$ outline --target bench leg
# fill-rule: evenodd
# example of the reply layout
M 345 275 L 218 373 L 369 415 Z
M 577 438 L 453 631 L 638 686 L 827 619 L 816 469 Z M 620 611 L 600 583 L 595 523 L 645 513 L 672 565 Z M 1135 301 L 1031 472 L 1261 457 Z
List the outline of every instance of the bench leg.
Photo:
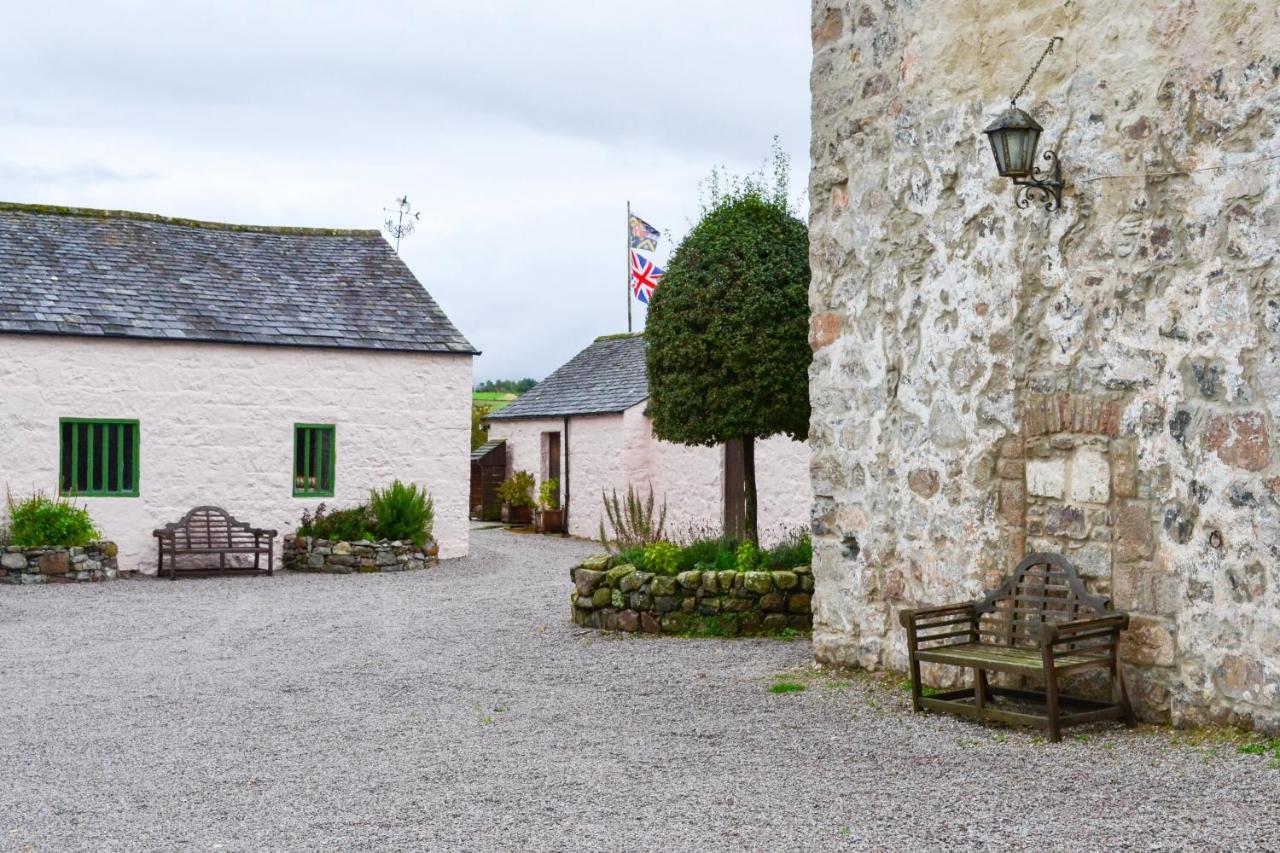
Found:
M 1057 743 L 1061 741 L 1061 730 L 1058 688 L 1056 672 L 1049 658 L 1044 669 L 1045 673 L 1045 679 L 1048 732 L 1050 742 Z
M 923 710 L 921 701 L 922 697 L 921 676 L 919 661 L 912 655 L 910 661 L 913 711 L 920 712 Z
M 1113 659 L 1111 672 L 1114 692 L 1122 710 L 1125 726 L 1131 728 L 1136 725 L 1136 721 L 1124 682 L 1122 672 L 1117 661 Z
M 991 697 L 990 690 L 985 670 L 978 668 L 974 668 L 974 684 L 975 706 L 980 710 L 984 709 L 986 703 Z

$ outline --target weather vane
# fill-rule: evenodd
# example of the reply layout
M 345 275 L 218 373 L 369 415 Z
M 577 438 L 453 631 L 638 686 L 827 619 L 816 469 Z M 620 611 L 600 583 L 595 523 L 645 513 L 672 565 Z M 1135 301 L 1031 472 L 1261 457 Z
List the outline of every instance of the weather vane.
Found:
M 384 208 L 385 212 L 398 214 L 394 221 L 390 218 L 385 220 L 385 230 L 395 238 L 395 251 L 398 255 L 400 240 L 414 232 L 415 228 L 415 221 L 420 220 L 420 212 L 413 212 L 406 195 L 397 199 L 397 209 Z

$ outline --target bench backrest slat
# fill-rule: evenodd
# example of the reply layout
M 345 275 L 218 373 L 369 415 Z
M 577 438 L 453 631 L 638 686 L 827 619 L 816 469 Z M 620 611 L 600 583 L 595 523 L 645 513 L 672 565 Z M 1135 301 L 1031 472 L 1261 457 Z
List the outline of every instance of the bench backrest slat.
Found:
M 1074 566 L 1065 558 L 1057 554 L 1039 553 L 1025 557 L 1001 587 L 991 592 L 976 604 L 979 621 L 979 634 L 982 642 L 1028 648 L 1038 648 L 1041 624 L 1070 621 L 1108 612 L 1109 600 L 1105 597 L 1092 595 L 1087 592 Z
M 180 521 L 164 525 L 164 531 L 172 534 L 177 547 L 188 549 L 209 549 L 232 548 L 253 546 L 259 536 L 250 525 L 236 520 L 220 507 L 212 506 L 203 506 L 192 509 Z

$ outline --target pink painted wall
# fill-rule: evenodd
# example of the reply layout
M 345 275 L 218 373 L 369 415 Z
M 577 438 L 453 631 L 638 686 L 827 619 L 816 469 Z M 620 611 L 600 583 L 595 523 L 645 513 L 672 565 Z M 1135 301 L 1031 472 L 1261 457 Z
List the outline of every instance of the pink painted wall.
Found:
M 689 447 L 656 440 L 642 403 L 620 414 L 573 417 L 570 422 L 569 453 L 571 504 L 569 508 L 571 534 L 595 539 L 603 513 L 601 494 L 616 488 L 621 495 L 631 483 L 646 492 L 651 483 L 658 503 L 665 498 L 668 510 L 668 529 L 675 534 L 694 527 L 712 527 L 718 531 L 722 524 L 723 450 L 719 447 Z M 768 545 L 788 531 L 809 525 L 809 456 L 807 443 L 776 436 L 758 443 L 756 451 L 761 537 Z M 541 482 L 544 466 L 542 433 L 563 430 L 563 419 L 492 420 L 489 437 L 506 439 L 511 470 L 529 470 Z
M 82 498 L 106 537 L 120 544 L 120 569 L 155 570 L 153 529 L 180 517 L 195 504 L 216 504 L 253 525 L 291 532 L 304 508 L 314 508 L 322 499 L 292 497 L 293 424 L 330 422 L 337 426 L 335 497 L 322 500 L 331 506 L 347 506 L 365 500 L 371 487 L 384 485 L 396 477 L 426 486 L 434 497 L 436 517 L 435 534 L 444 557 L 464 556 L 468 551 L 469 419 L 472 371 L 470 356 L 40 336 L 0 335 L 0 482 L 19 496 L 34 490 L 57 491 L 59 417 L 139 419 L 140 423 L 140 497 Z

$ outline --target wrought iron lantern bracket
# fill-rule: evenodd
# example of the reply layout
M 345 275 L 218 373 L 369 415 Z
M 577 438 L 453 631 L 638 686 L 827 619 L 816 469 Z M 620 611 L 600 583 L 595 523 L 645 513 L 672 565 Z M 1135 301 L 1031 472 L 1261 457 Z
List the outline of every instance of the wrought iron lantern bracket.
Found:
M 1064 186 L 1060 163 L 1056 151 L 1049 150 L 1042 153 L 1042 159 L 1051 162 L 1051 166 L 1043 168 L 1034 165 L 1032 178 L 1013 178 L 1013 183 L 1019 187 L 1016 203 L 1019 208 L 1026 209 L 1033 203 L 1042 203 L 1045 209 L 1050 212 L 1058 210 L 1061 206 L 1062 190 Z M 1039 200 L 1032 201 L 1032 193 L 1039 194 Z

